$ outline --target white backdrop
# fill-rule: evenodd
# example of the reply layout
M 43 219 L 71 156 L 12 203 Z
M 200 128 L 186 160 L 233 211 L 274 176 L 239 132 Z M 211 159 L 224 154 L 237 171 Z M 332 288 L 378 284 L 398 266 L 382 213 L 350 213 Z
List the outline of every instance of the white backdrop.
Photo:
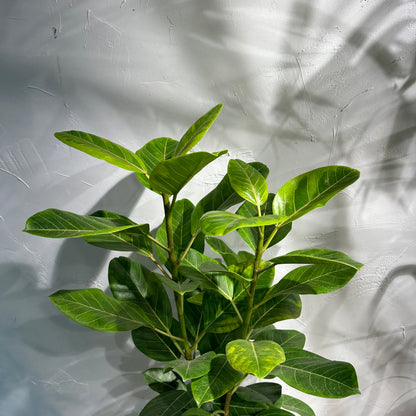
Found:
M 346 164 L 362 171 L 361 179 L 323 208 L 297 222 L 290 237 L 280 247 L 281 252 L 308 247 L 325 247 L 343 251 L 366 265 L 347 287 L 333 294 L 303 298 L 304 308 L 298 323 L 286 322 L 285 327 L 297 327 L 308 335 L 306 348 L 328 358 L 349 361 L 356 367 L 362 394 L 338 401 L 302 396 L 320 416 L 408 416 L 416 413 L 416 324 L 415 320 L 416 268 L 415 243 L 416 103 L 416 4 L 408 0 L 255 0 L 0 0 L 0 283 L 0 414 L 11 416 L 135 416 L 153 394 L 148 390 L 140 373 L 152 363 L 132 347 L 128 334 L 101 334 L 79 326 L 60 314 L 48 300 L 48 295 L 61 288 L 106 287 L 106 269 L 112 254 L 78 241 L 47 240 L 21 233 L 27 217 L 50 206 L 84 214 L 100 208 L 115 211 L 156 227 L 161 219 L 160 201 L 128 173 L 69 148 L 52 138 L 55 131 L 78 129 L 100 135 L 135 151 L 151 138 L 166 136 L 179 138 L 193 121 L 217 103 L 224 102 L 224 109 L 199 148 L 210 151 L 229 149 L 229 154 L 204 171 L 181 194 L 195 202 L 222 177 L 229 157 L 263 161 L 270 167 L 269 188 L 274 192 L 288 179 L 307 170 L 330 164 Z

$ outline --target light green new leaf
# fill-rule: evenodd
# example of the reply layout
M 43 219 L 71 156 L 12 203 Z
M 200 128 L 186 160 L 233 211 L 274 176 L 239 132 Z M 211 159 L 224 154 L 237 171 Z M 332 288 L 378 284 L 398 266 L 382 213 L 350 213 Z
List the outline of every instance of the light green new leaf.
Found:
M 267 215 L 260 217 L 257 216 L 248 218 L 234 213 L 223 211 L 210 211 L 203 215 L 200 222 L 203 233 L 212 236 L 224 235 L 232 231 L 242 227 L 256 227 L 277 224 L 281 221 L 281 217 L 274 215 Z
M 358 271 L 364 264 L 355 261 L 342 252 L 325 249 L 305 249 L 303 250 L 297 250 L 269 260 L 271 263 L 278 264 L 289 264 L 293 263 L 310 264 L 331 264 L 344 265 L 352 268 Z
M 192 233 L 196 232 L 200 226 L 200 219 L 205 212 L 219 210 L 225 210 L 243 201 L 243 199 L 236 193 L 231 185 L 228 174 L 226 174 L 219 184 L 209 193 L 199 201 L 192 215 Z M 262 176 L 266 178 L 269 172 L 269 170 L 267 166 L 259 162 L 252 162 L 248 164 L 256 169 Z
M 300 400 L 296 398 L 286 395 L 282 395 L 280 399 L 275 403 L 276 407 L 283 408 L 287 410 L 292 411 L 296 413 L 300 416 L 315 416 L 314 412 L 307 404 Z
M 132 338 L 135 345 L 143 354 L 157 361 L 170 361 L 180 357 L 180 353 L 172 341 L 168 336 L 163 335 L 151 328 L 143 326 L 132 331 Z
M 200 170 L 220 156 L 227 152 L 226 150 L 214 153 L 202 152 L 197 152 L 172 158 L 161 162 L 155 167 L 150 175 L 149 181 L 152 189 L 160 193 L 164 193 L 170 195 L 176 195 Z
M 108 296 L 100 289 L 90 288 L 92 289 L 70 290 L 61 290 L 56 292 L 49 297 L 52 302 L 60 311 L 73 320 L 80 324 L 95 330 L 105 332 L 113 332 L 133 330 L 143 324 L 147 324 L 147 316 L 139 309 L 135 303 L 128 301 L 121 301 Z
M 195 282 L 176 282 L 172 280 L 161 274 L 154 273 L 153 276 L 159 280 L 160 282 L 168 287 L 173 290 L 173 291 L 182 295 L 186 293 L 195 291 L 199 286 L 199 283 Z
M 113 233 L 139 226 L 128 219 L 116 218 L 118 219 L 103 218 L 87 215 L 81 215 L 70 212 L 57 209 L 47 209 L 31 216 L 27 221 L 24 231 L 39 236 L 53 238 L 72 238 Z
M 278 283 L 271 288 L 265 298 L 270 298 L 276 295 L 289 294 L 289 293 L 300 294 L 320 294 L 332 292 L 346 285 L 357 272 L 355 268 L 348 266 L 337 264 L 318 264 L 316 265 L 304 266 L 296 268 L 283 277 Z
M 147 404 L 140 413 L 139 416 L 181 416 L 188 409 L 195 407 L 195 402 L 192 396 L 192 394 L 187 391 L 179 390 L 172 390 L 163 393 L 154 398 L 149 402 Z
M 179 157 L 181 154 L 185 154 L 195 146 L 203 137 L 215 120 L 220 112 L 223 106 L 222 104 L 219 104 L 214 107 L 208 112 L 196 121 L 186 132 L 183 136 L 180 141 L 177 145 L 174 155 Z
M 241 339 L 237 339 L 228 343 L 226 347 L 226 353 L 227 359 L 233 368 L 244 373 L 252 373 L 260 379 L 265 377 L 275 366 L 285 361 L 285 355 L 282 347 L 273 341 L 250 341 Z
M 150 256 L 153 252 L 153 242 L 148 237 L 150 234 L 149 224 L 137 225 L 128 218 L 112 212 L 99 210 L 90 215 L 90 216 L 101 218 L 107 218 L 115 220 L 120 219 L 135 225 L 133 228 L 129 228 L 125 230 L 104 234 L 83 236 L 84 241 L 92 245 L 109 250 L 122 251 L 132 251 L 137 252 L 145 256 Z
M 214 358 L 211 362 L 211 369 L 207 374 L 196 380 L 191 383 L 191 387 L 194 398 L 197 403 L 198 407 L 202 404 L 215 399 L 223 395 L 227 392 L 244 378 L 243 374 L 233 369 L 230 365 L 225 356 L 221 355 Z
M 305 339 L 305 335 L 300 332 L 295 330 L 277 329 L 272 325 L 266 327 L 254 330 L 251 335 L 252 338 L 256 340 L 268 340 L 273 341 L 279 344 L 283 349 L 288 348 L 296 348 L 301 349 L 304 347 L 306 338 Z
M 170 361 L 165 367 L 165 371 L 168 370 L 173 369 L 180 374 L 184 382 L 185 381 L 191 379 L 195 379 L 205 375 L 210 371 L 211 367 L 211 362 L 216 356 L 215 352 L 211 351 L 205 354 L 204 354 L 193 360 L 188 360 L 182 359 Z
M 227 172 L 233 189 L 244 199 L 260 208 L 267 200 L 268 196 L 268 187 L 265 178 L 253 167 L 239 159 L 229 161 Z
M 316 169 L 298 176 L 289 181 L 280 188 L 275 197 L 273 203 L 273 213 L 283 218 L 281 225 L 291 222 L 314 209 L 325 205 L 331 198 L 358 179 L 360 174 L 358 170 L 343 166 L 329 166 Z
M 159 393 L 161 393 L 172 390 L 186 390 L 185 386 L 175 373 L 172 371 L 166 371 L 162 368 L 150 368 L 142 372 L 144 379 L 151 389 Z
M 151 189 L 151 186 L 149 180 L 150 175 L 155 167 L 161 162 L 170 158 L 173 154 L 179 141 L 166 137 L 161 137 L 152 140 L 147 143 L 141 148 L 137 152 L 136 150 L 136 155 L 141 159 L 145 169 L 145 172 L 142 173 L 138 172 L 137 176 L 140 182 L 145 186 Z
M 290 386 L 306 393 L 320 397 L 333 398 L 341 398 L 360 393 L 358 387 L 357 377 L 354 369 L 352 365 L 345 362 L 328 360 L 318 355 L 304 350 L 292 349 L 285 349 L 286 361 L 278 366 L 271 372 L 274 376 L 278 377 Z
M 165 289 L 158 279 L 156 279 L 150 271 L 142 265 L 131 259 L 126 257 L 118 257 L 111 260 L 108 273 L 110 287 L 114 297 L 120 300 L 128 300 L 136 302 L 145 314 L 149 323 L 156 328 L 166 330 L 170 328 L 172 320 L 172 311 L 170 301 Z
M 54 133 L 56 138 L 67 145 L 82 151 L 92 156 L 105 161 L 109 163 L 127 170 L 141 173 L 145 172 L 145 166 L 139 157 L 133 152 L 121 146 L 110 141 L 91 134 L 79 131 L 66 131 Z

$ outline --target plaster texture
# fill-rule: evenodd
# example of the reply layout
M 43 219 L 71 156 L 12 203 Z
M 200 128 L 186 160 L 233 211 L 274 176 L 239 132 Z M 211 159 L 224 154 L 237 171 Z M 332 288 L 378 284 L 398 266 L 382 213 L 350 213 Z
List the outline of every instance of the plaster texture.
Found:
M 416 219 L 416 115 L 416 2 L 400 0 L 316 0 L 239 0 L 0 0 L 0 18 L 0 414 L 11 416 L 135 416 L 153 394 L 146 386 L 140 373 L 152 363 L 132 347 L 128 334 L 101 334 L 79 326 L 61 315 L 47 299 L 56 290 L 94 286 L 106 289 L 106 270 L 112 254 L 76 240 L 44 240 L 21 232 L 28 216 L 51 206 L 84 214 L 100 209 L 112 210 L 158 227 L 162 212 L 160 201 L 137 182 L 135 176 L 63 145 L 53 138 L 53 132 L 74 129 L 90 132 L 136 150 L 151 138 L 166 136 L 179 138 L 194 120 L 216 104 L 222 102 L 225 108 L 199 148 L 210 151 L 228 149 L 230 153 L 199 174 L 180 194 L 195 202 L 222 177 L 229 157 L 263 161 L 270 167 L 269 188 L 276 191 L 286 180 L 309 169 L 330 164 L 346 164 L 362 171 L 361 179 L 324 207 L 296 222 L 291 236 L 272 254 L 308 247 L 327 247 L 345 252 L 366 265 L 344 289 L 318 298 L 303 296 L 303 312 L 298 323 L 286 322 L 283 326 L 299 328 L 307 334 L 306 348 L 328 358 L 349 361 L 356 367 L 362 394 L 338 401 L 299 395 L 313 407 L 318 416 L 407 416 L 416 414 Z

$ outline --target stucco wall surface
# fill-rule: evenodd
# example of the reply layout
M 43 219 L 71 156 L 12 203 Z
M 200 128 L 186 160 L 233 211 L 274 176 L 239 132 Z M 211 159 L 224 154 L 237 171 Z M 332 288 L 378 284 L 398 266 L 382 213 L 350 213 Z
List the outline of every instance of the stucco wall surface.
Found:
M 35 212 L 51 207 L 87 214 L 100 208 L 121 213 L 157 228 L 161 221 L 162 209 L 159 199 L 139 184 L 135 176 L 63 145 L 52 136 L 55 131 L 77 129 L 103 136 L 135 151 L 151 138 L 169 136 L 178 139 L 192 122 L 218 103 L 224 103 L 224 110 L 198 148 L 210 151 L 226 149 L 230 152 L 201 173 L 180 194 L 195 202 L 219 181 L 230 158 L 262 161 L 270 167 L 269 188 L 275 192 L 285 181 L 307 170 L 330 164 L 345 164 L 361 170 L 361 179 L 324 207 L 297 221 L 291 235 L 272 254 L 308 247 L 322 247 L 343 251 L 366 265 L 346 287 L 329 295 L 303 296 L 303 312 L 297 323 L 285 322 L 283 326 L 298 328 L 307 334 L 307 349 L 332 359 L 352 362 L 357 370 L 362 395 L 340 400 L 327 400 L 299 394 L 321 416 L 407 416 L 416 414 L 416 225 L 415 220 L 416 182 L 416 49 L 416 2 L 399 0 L 257 0 L 0 0 L 0 414 L 11 416 L 135 416 L 153 394 L 145 385 L 141 372 L 153 363 L 134 349 L 128 334 L 102 334 L 80 326 L 60 314 L 47 297 L 56 290 L 89 287 L 107 288 L 106 270 L 113 254 L 76 240 L 48 240 L 22 233 L 26 219 Z

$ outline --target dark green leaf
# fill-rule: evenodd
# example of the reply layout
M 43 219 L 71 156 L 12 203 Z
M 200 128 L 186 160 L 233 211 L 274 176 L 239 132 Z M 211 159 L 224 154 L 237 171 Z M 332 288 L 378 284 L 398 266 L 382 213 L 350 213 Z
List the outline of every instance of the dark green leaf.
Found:
M 282 395 L 281 398 L 274 404 L 278 407 L 280 407 L 296 413 L 300 416 L 315 416 L 314 412 L 307 404 L 300 400 L 296 398 L 286 395 Z
M 135 301 L 147 316 L 148 321 L 152 326 L 165 331 L 170 328 L 172 320 L 172 311 L 170 302 L 166 292 L 162 284 L 153 275 L 150 271 L 140 264 L 129 258 L 123 257 L 113 258 L 109 265 L 109 284 L 114 297 L 120 300 L 128 300 Z
M 181 415 L 183 416 L 209 416 L 212 414 L 200 408 L 193 408 L 195 409 L 190 409 Z
M 271 405 L 267 403 L 255 401 L 248 401 L 241 399 L 237 392 L 231 397 L 229 416 L 246 416 L 257 415 L 261 411 L 270 407 Z M 214 409 L 218 410 L 223 408 L 223 405 L 219 399 L 214 402 Z
M 154 329 L 142 326 L 132 331 L 132 338 L 135 345 L 142 353 L 155 360 L 160 361 L 170 361 L 179 358 L 180 354 L 170 338 L 155 331 Z
M 277 193 L 273 202 L 273 211 L 275 215 L 282 217 L 281 225 L 291 222 L 314 209 L 325 205 L 331 198 L 358 179 L 360 174 L 358 171 L 344 166 L 329 166 L 316 169 L 298 176 L 289 181 L 281 187 Z
M 160 193 L 164 193 L 170 195 L 175 195 L 201 170 L 208 164 L 226 152 L 225 150 L 220 152 L 213 153 L 203 152 L 197 152 L 186 155 L 176 157 L 161 162 L 155 167 L 150 175 L 149 181 L 152 189 Z
M 111 332 L 126 331 L 134 329 L 143 324 L 147 324 L 147 318 L 143 311 L 134 303 L 129 301 L 121 301 L 106 295 L 102 290 L 93 288 L 92 289 L 70 290 L 61 290 L 56 292 L 49 297 L 53 304 L 64 314 L 76 322 L 95 330 L 105 332 Z
M 262 328 L 254 330 L 251 336 L 253 338 L 256 340 L 270 340 L 278 343 L 281 347 L 286 348 L 295 348 L 302 349 L 305 344 L 305 335 L 298 331 L 294 330 L 281 330 L 277 329 L 272 325 Z
M 294 416 L 293 413 L 288 412 L 284 410 L 275 408 L 276 409 L 269 409 L 265 410 L 260 413 L 259 413 L 255 416 Z
M 252 384 L 244 388 L 245 396 L 241 395 L 241 388 L 237 389 L 236 393 L 246 400 L 249 400 L 250 396 L 246 393 L 251 392 L 250 394 L 256 393 L 258 398 L 267 403 L 274 404 L 281 396 L 281 392 L 282 388 L 279 384 L 272 382 L 260 382 L 255 384 Z
M 160 137 L 152 140 L 147 143 L 140 149 L 136 151 L 136 155 L 142 160 L 145 169 L 145 173 L 137 173 L 137 177 L 143 185 L 151 189 L 149 179 L 150 175 L 155 167 L 161 162 L 170 158 L 173 154 L 179 141 L 166 137 Z
M 241 160 L 236 159 L 229 161 L 227 172 L 232 186 L 239 196 L 258 207 L 262 206 L 267 201 L 268 193 L 268 187 L 265 178 L 254 168 Z
M 162 368 L 149 368 L 142 373 L 145 380 L 151 389 L 159 393 L 172 390 L 186 390 L 185 385 L 179 380 L 177 375 L 172 371 L 166 371 Z
M 351 267 L 337 264 L 317 264 L 319 265 L 304 266 L 296 268 L 283 277 L 277 284 L 272 287 L 266 297 L 270 298 L 274 296 L 291 293 L 298 294 L 320 294 L 332 292 L 344 286 L 356 273 L 356 269 Z
M 281 379 L 290 386 L 306 393 L 321 397 L 334 398 L 340 398 L 349 396 L 355 394 L 359 394 L 357 378 L 355 371 L 351 364 L 338 361 L 331 361 L 310 352 L 304 350 L 294 349 L 285 349 L 286 361 L 275 368 L 272 372 L 273 375 Z
M 173 369 L 180 374 L 184 381 L 191 379 L 195 379 L 205 375 L 210 371 L 211 367 L 211 362 L 216 356 L 215 352 L 212 351 L 204 354 L 193 360 L 188 360 L 182 359 L 170 361 L 166 366 L 165 369 Z
M 39 236 L 53 238 L 72 238 L 113 233 L 139 226 L 128 219 L 116 218 L 118 219 L 100 218 L 94 216 L 84 215 L 80 215 L 70 212 L 57 209 L 48 209 L 37 213 L 32 216 L 27 220 L 25 229 L 23 231 Z
M 92 156 L 105 161 L 109 163 L 127 170 L 137 172 L 144 172 L 145 168 L 143 163 L 139 157 L 134 153 L 120 145 L 114 143 L 110 141 L 91 134 L 79 131 L 66 131 L 54 133 L 56 138 L 67 145 L 82 151 Z
M 139 416 L 180 416 L 187 410 L 195 406 L 195 402 L 192 396 L 192 394 L 186 391 L 178 390 L 171 390 L 163 393 L 154 398 L 144 407 Z
M 192 393 L 199 407 L 203 403 L 213 400 L 223 395 L 243 379 L 244 375 L 232 368 L 228 362 L 226 356 L 218 356 L 211 361 L 211 368 L 209 373 L 191 383 Z
M 220 112 L 223 106 L 222 104 L 219 104 L 214 107 L 208 112 L 196 121 L 187 131 L 181 139 L 176 148 L 175 152 L 175 156 L 178 156 L 182 154 L 186 154 L 190 150 L 199 142 L 208 130 L 215 120 Z
M 250 341 L 241 339 L 237 339 L 228 343 L 226 347 L 226 355 L 228 361 L 234 369 L 243 373 L 252 373 L 260 379 L 264 377 L 277 365 L 285 360 L 284 350 L 274 341 Z
M 192 215 L 192 233 L 196 232 L 200 226 L 200 219 L 205 212 L 219 210 L 224 210 L 243 201 L 243 199 L 235 192 L 230 183 L 228 174 L 226 174 L 219 184 L 209 193 L 199 201 Z M 261 173 L 263 177 L 267 177 L 269 170 L 266 165 L 259 162 L 253 162 L 248 164 L 253 167 Z
M 268 260 L 272 263 L 277 264 L 288 264 L 292 263 L 311 264 L 331 264 L 342 265 L 354 268 L 355 270 L 359 270 L 363 265 L 360 263 L 353 260 L 343 253 L 342 252 L 325 249 L 305 249 L 291 252 L 281 256 Z

